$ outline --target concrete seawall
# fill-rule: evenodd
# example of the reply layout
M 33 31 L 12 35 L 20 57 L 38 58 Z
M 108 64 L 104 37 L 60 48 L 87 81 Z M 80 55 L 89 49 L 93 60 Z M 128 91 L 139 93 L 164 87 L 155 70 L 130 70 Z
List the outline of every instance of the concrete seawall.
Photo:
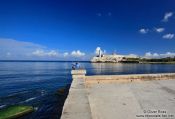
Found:
M 175 119 L 175 112 L 172 110 L 175 110 L 175 79 L 175 73 L 148 74 L 144 74 L 122 75 L 107 75 L 89 76 L 85 76 L 86 72 L 85 70 L 74 70 L 71 72 L 73 80 L 70 88 L 69 93 L 64 105 L 62 113 L 61 119 L 115 119 L 113 118 L 122 119 L 136 119 L 137 116 L 144 116 L 143 110 L 163 110 L 168 112 L 166 113 L 172 115 L 172 118 L 168 119 Z M 144 117 L 140 119 L 147 119 L 147 117 Z M 159 119 L 164 119 L 163 117 Z
M 85 81 L 86 86 L 88 86 L 95 83 L 112 83 L 119 82 L 123 83 L 132 82 L 150 81 L 151 80 L 162 80 L 175 79 L 175 73 L 160 73 L 158 74 L 138 74 L 122 75 L 100 75 L 90 76 L 86 76 Z
M 64 105 L 62 113 L 61 119 L 92 119 L 91 115 L 90 106 L 87 95 L 87 92 L 85 86 L 85 77 L 86 71 L 84 70 L 72 70 L 71 72 L 73 80 L 70 88 L 69 93 Z

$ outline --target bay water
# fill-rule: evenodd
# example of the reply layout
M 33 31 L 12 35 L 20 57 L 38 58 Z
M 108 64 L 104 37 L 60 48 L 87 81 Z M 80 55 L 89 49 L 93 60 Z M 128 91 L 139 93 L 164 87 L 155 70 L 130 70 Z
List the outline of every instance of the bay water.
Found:
M 71 67 L 73 62 L 54 62 L 26 61 L 19 61 L 7 62 L 1 61 L 0 64 L 0 110 L 11 105 L 31 105 L 35 108 L 35 112 L 32 113 L 22 118 L 23 119 L 55 119 L 60 118 L 62 109 L 66 96 L 58 95 L 57 92 L 60 88 L 67 87 L 68 89 L 72 81 L 71 76 Z M 109 63 L 100 63 L 80 62 L 81 67 L 87 70 L 87 75 L 109 75 L 134 74 L 157 73 L 175 73 L 175 64 L 131 64 Z

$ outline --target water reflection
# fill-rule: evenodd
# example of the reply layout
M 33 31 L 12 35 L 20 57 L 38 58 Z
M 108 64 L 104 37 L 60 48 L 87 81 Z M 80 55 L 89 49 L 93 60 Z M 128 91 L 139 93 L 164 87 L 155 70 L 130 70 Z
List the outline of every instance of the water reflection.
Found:
M 104 75 L 111 74 L 136 74 L 153 73 L 162 73 L 171 72 L 175 72 L 175 64 L 170 64 L 172 65 L 168 64 L 137 64 L 131 63 L 133 64 L 117 63 L 91 63 L 92 67 L 91 71 L 87 72 L 91 75 L 92 73 L 93 75 L 96 74 L 106 74 Z

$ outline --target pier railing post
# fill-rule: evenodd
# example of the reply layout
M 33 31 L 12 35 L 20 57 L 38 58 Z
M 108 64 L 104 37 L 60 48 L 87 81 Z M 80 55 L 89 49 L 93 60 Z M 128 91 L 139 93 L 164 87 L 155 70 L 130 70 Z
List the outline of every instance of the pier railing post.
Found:
M 72 76 L 72 79 L 85 79 L 86 71 L 85 69 L 80 69 L 76 70 L 72 70 L 71 72 Z

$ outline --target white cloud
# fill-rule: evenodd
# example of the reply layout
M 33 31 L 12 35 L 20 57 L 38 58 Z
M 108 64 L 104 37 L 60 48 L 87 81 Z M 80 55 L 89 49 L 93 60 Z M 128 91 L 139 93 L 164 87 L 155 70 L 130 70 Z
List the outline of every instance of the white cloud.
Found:
M 175 53 L 171 52 L 167 52 L 164 54 L 160 54 L 161 57 L 175 57 Z
M 169 18 L 173 16 L 173 12 L 168 12 L 167 14 L 166 12 L 162 21 L 166 22 L 170 19 Z
M 57 51 L 56 50 L 52 50 L 42 45 L 37 44 L 30 42 L 28 42 L 20 41 L 12 39 L 0 38 L 0 59 L 5 59 L 3 60 L 7 59 L 18 60 L 23 60 L 28 59 L 26 60 L 48 59 L 53 59 L 58 57 L 59 55 Z
M 162 36 L 162 38 L 167 39 L 173 39 L 174 38 L 174 34 L 169 34 L 171 33 L 167 34 L 166 34 Z
M 48 51 L 41 50 L 37 50 L 31 53 L 35 56 L 44 57 L 46 56 L 49 57 L 57 57 L 58 56 L 58 52 L 54 50 Z
M 89 56 L 85 56 L 85 53 L 84 53 L 79 50 L 70 52 L 72 53 L 66 52 L 58 52 L 57 50 L 53 50 L 42 45 L 30 42 L 25 42 L 17 40 L 4 38 L 0 38 L 0 60 L 7 60 L 5 59 L 12 60 L 68 60 L 69 56 L 71 59 L 72 60 L 85 60 L 90 57 Z
M 175 57 L 175 53 L 171 52 L 168 52 L 161 54 L 148 52 L 146 54 L 145 52 L 144 58 L 162 58 L 171 57 Z
M 46 47 L 41 45 L 30 42 L 19 41 L 17 40 L 5 38 L 0 38 L 0 47 L 4 49 L 14 49 L 12 50 L 17 49 L 17 51 L 19 47 L 21 49 L 19 50 L 24 49 L 32 49 L 35 48 L 33 49 L 40 48 L 46 48 Z
M 147 58 L 152 57 L 152 56 L 151 52 L 147 52 L 147 54 L 146 52 L 144 56 Z
M 149 52 L 145 53 L 144 57 L 147 58 L 159 58 L 161 56 L 157 53 L 154 53 Z
M 57 57 L 58 56 L 58 52 L 54 50 L 50 50 L 52 51 L 46 52 L 47 56 L 53 57 Z
M 155 31 L 159 33 L 163 32 L 165 29 L 166 28 L 155 28 Z
M 154 56 L 152 57 L 159 57 L 159 55 L 160 54 L 156 53 L 151 54 Z
M 149 29 L 145 29 L 143 28 L 138 31 L 142 34 L 144 34 L 148 33 Z
M 84 53 L 79 50 L 75 51 L 77 50 L 75 50 L 71 52 L 71 55 L 74 57 L 80 57 L 85 56 L 85 53 Z
M 45 56 L 45 52 L 42 50 L 37 50 L 31 53 L 34 55 L 37 56 Z
M 130 54 L 126 56 L 129 56 L 127 57 L 137 58 L 139 56 L 135 54 Z
M 70 53 L 66 52 L 64 53 L 63 54 L 64 58 L 65 57 L 69 56 L 69 54 Z
M 25 59 L 30 55 L 31 55 L 32 52 L 38 49 L 45 49 L 46 47 L 41 45 L 30 42 L 19 41 L 17 40 L 6 38 L 0 38 L 0 59 Z

